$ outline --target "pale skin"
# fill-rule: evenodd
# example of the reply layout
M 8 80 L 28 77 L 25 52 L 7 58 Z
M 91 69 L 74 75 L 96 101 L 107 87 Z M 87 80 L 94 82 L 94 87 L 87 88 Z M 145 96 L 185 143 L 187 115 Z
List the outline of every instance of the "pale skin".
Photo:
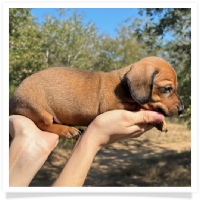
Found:
M 113 111 L 109 111 L 98 116 L 94 120 L 88 127 L 82 136 L 80 137 L 75 146 L 68 161 L 57 179 L 52 186 L 56 187 L 61 186 L 82 186 L 96 154 L 103 147 L 118 141 L 130 138 L 135 138 L 140 136 L 145 132 L 149 130 L 154 126 L 149 124 L 161 123 L 164 119 L 164 116 L 154 111 L 145 111 L 133 112 L 122 110 L 115 110 Z M 9 117 L 10 133 L 13 138 L 10 148 L 9 157 L 9 186 L 28 186 L 37 172 L 42 166 L 50 153 L 56 146 L 58 142 L 58 135 L 51 133 L 42 131 L 36 127 L 36 125 L 29 119 L 23 116 L 15 115 Z

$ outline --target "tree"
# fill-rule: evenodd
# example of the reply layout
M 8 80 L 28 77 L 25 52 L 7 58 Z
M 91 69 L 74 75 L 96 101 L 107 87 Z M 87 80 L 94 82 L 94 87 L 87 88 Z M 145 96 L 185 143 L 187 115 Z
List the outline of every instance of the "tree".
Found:
M 82 69 L 91 68 L 93 62 L 98 55 L 97 50 L 98 43 L 98 39 L 96 31 L 96 27 L 91 23 L 83 24 L 83 17 L 79 14 L 75 12 L 71 14 L 67 15 L 63 10 L 59 10 L 60 15 L 60 19 L 50 15 L 46 16 L 45 21 L 41 28 L 41 30 L 43 41 L 43 50 L 46 56 L 46 61 L 48 64 L 48 66 L 53 66 L 58 65 L 74 67 Z
M 9 74 L 10 86 L 11 90 L 16 86 L 26 77 L 36 71 L 42 68 L 46 67 L 44 60 L 44 55 L 41 50 L 41 34 L 36 23 L 35 23 L 30 11 L 30 9 L 18 8 L 10 8 L 9 13 Z
M 135 29 L 132 29 L 132 27 L 136 27 L 142 20 L 134 20 L 131 26 L 123 23 L 119 25 L 117 30 L 117 34 L 115 38 L 112 38 L 107 35 L 103 34 L 100 39 L 100 46 L 99 53 L 100 51 L 99 59 L 97 63 L 95 63 L 95 66 L 100 69 L 106 71 L 118 69 L 131 64 L 139 60 L 147 55 L 148 55 L 147 48 L 143 48 L 144 45 L 146 45 L 145 43 L 140 41 L 135 33 Z

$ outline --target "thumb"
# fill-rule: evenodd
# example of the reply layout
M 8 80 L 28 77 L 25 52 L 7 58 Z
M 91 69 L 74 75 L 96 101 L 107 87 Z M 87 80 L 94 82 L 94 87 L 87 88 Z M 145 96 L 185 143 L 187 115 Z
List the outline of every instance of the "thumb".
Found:
M 137 112 L 134 112 L 133 114 L 133 111 L 131 117 L 133 123 L 134 121 L 134 124 L 149 123 L 159 123 L 163 121 L 164 120 L 164 116 L 160 113 L 153 111 L 141 111 Z

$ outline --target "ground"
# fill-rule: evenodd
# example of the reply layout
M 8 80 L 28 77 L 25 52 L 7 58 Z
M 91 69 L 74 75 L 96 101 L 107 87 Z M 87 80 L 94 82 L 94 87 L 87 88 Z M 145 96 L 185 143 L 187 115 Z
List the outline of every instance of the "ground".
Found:
M 121 142 L 115 143 L 104 148 L 96 155 L 84 185 L 85 187 L 92 186 L 90 187 L 103 186 L 126 186 L 137 187 L 148 186 L 187 187 L 191 186 L 191 135 L 190 130 L 180 123 L 168 123 L 168 133 L 162 133 L 156 130 L 155 128 L 144 134 L 139 138 L 125 140 Z M 56 178 L 67 161 L 74 144 L 71 142 L 60 141 L 59 145 L 56 148 L 51 154 L 44 165 L 31 182 L 30 186 L 50 186 Z

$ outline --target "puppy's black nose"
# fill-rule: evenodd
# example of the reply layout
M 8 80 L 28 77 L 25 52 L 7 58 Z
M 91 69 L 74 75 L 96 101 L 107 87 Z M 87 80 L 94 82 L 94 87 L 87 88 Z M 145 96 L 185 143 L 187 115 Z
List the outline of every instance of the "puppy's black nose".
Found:
M 181 115 L 184 111 L 184 105 L 182 104 L 178 106 L 178 115 Z

